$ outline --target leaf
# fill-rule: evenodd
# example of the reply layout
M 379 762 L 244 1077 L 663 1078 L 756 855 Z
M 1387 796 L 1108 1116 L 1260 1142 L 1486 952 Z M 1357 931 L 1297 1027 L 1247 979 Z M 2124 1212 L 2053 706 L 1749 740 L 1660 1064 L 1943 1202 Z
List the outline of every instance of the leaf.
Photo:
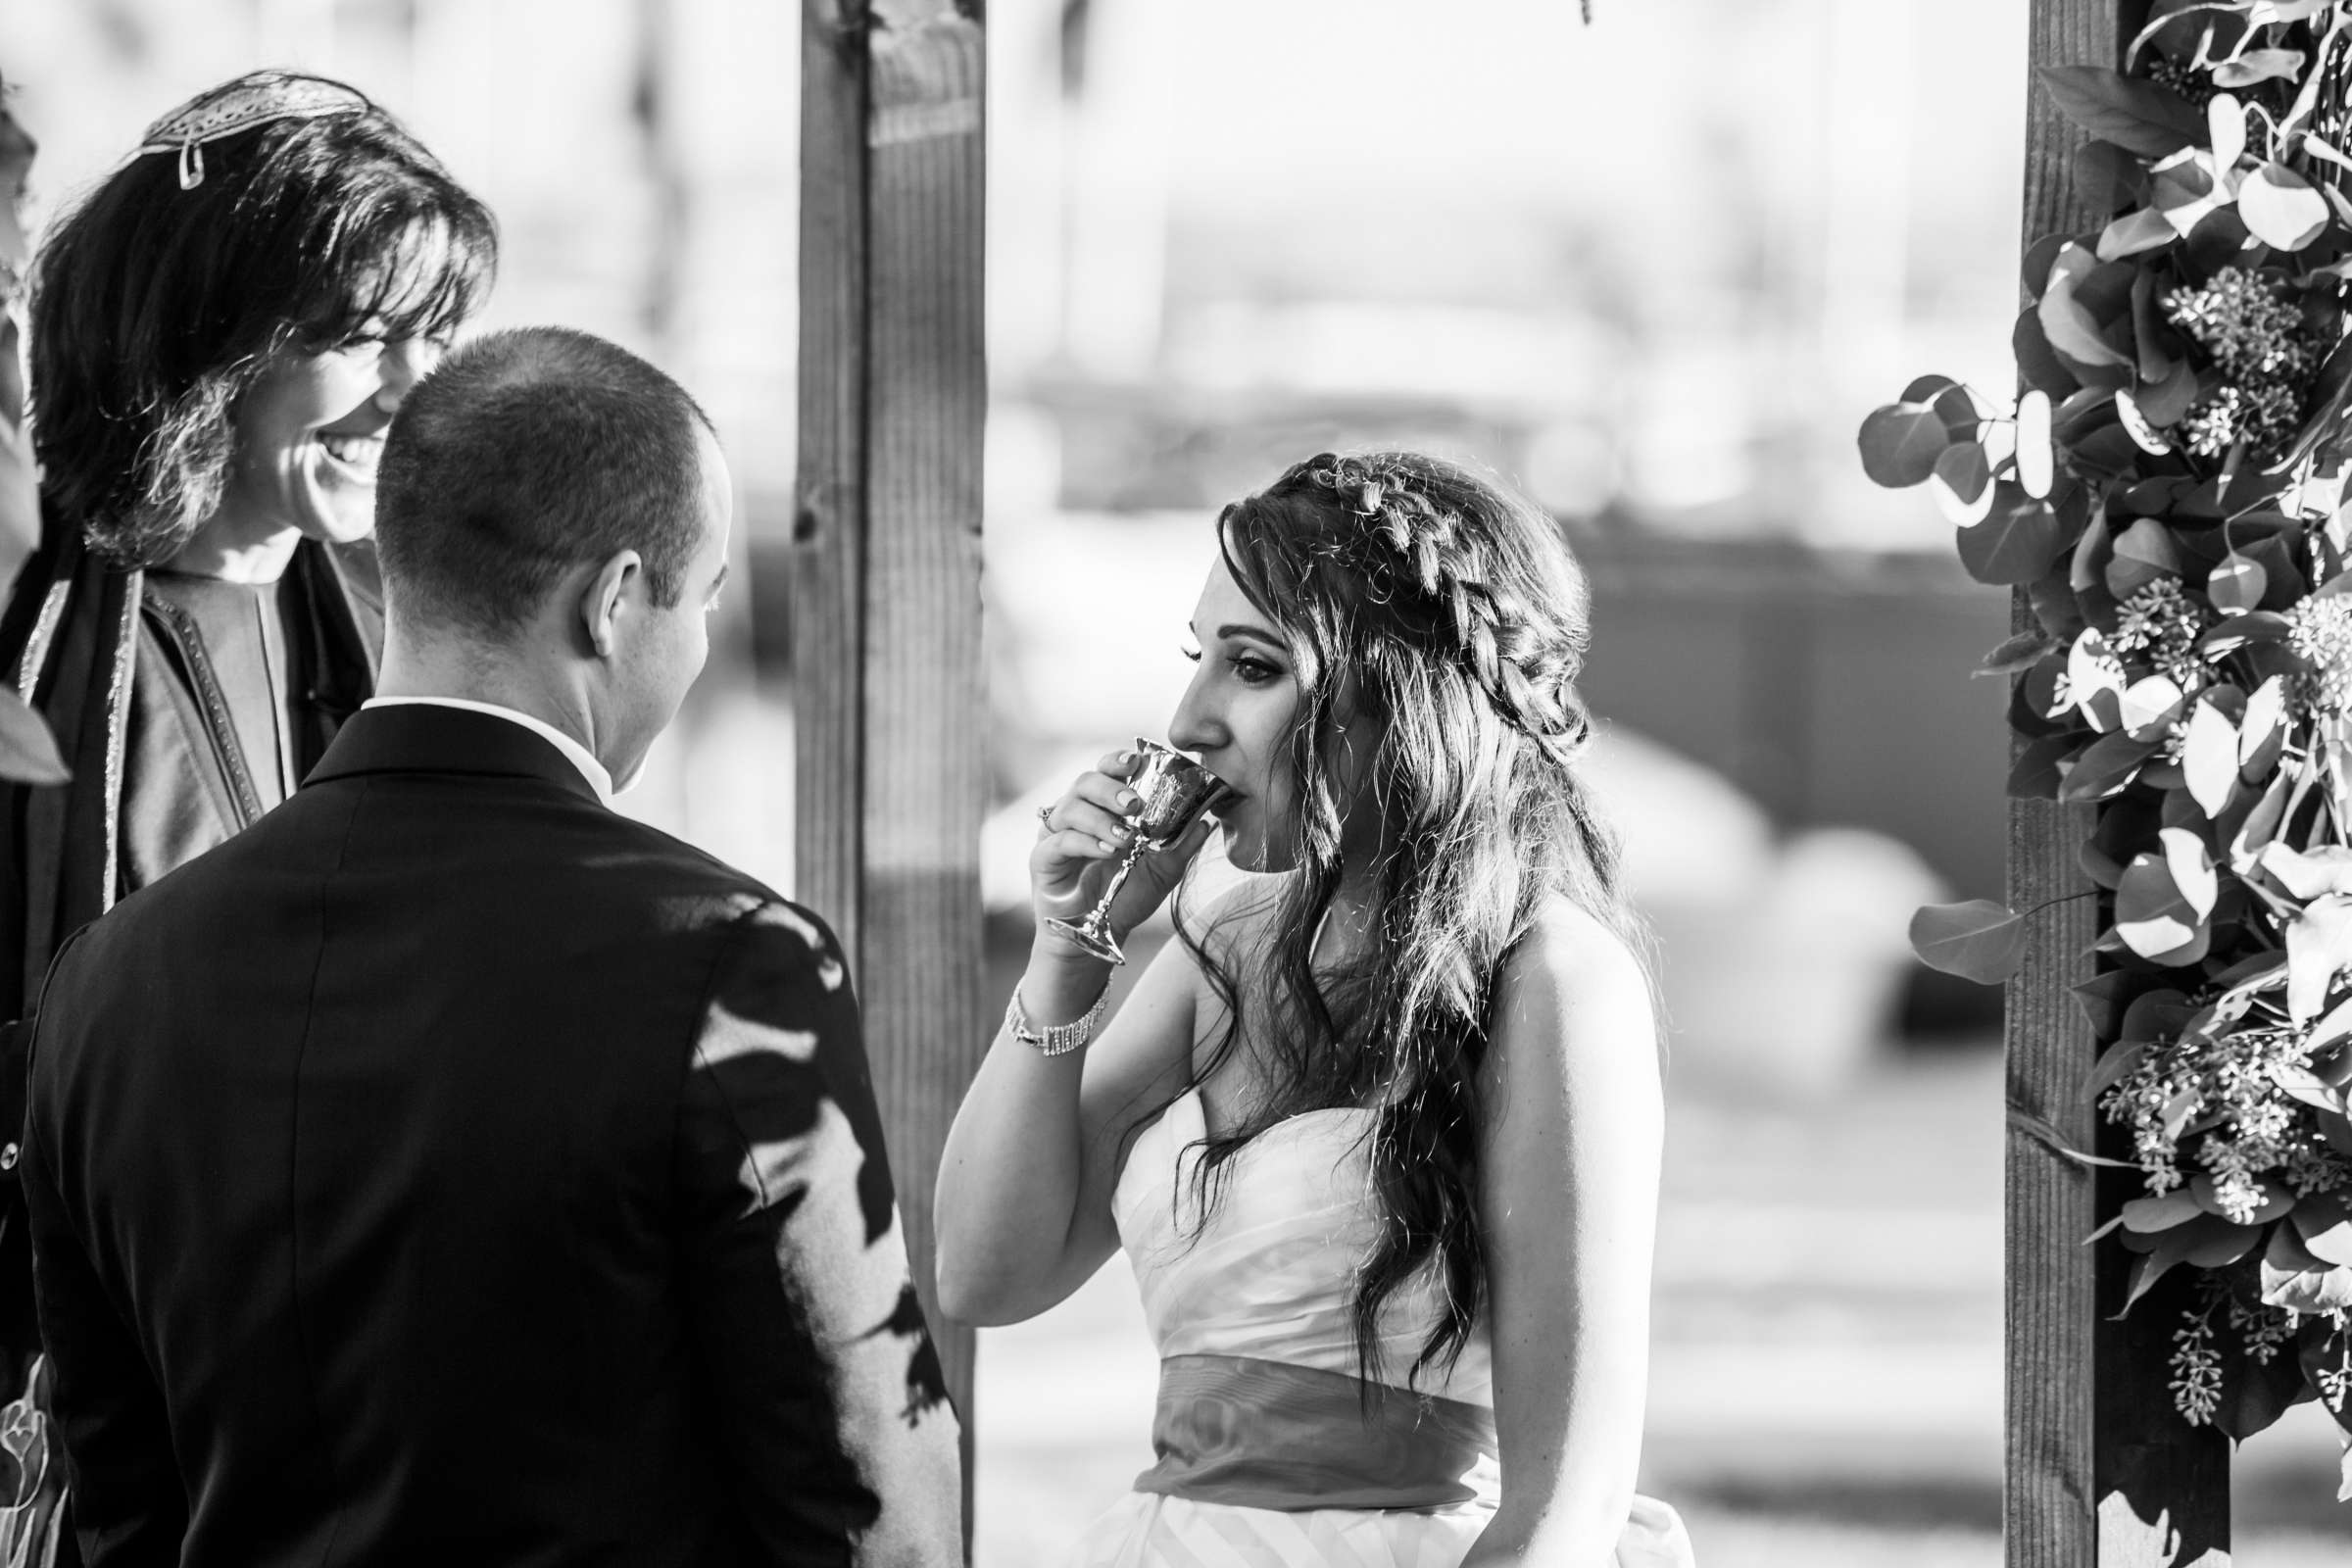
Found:
M 1913 914 L 1908 935 L 1916 956 L 1930 967 L 1983 984 L 1999 984 L 2012 977 L 2023 959 L 2026 936 L 2023 917 L 2001 905 L 1980 899 L 1959 904 L 1923 906 Z
M 2122 695 L 2121 713 L 2123 728 L 2135 740 L 2154 743 L 2162 741 L 2181 712 L 2186 699 L 2179 684 L 2166 675 L 2157 674 L 2143 677 L 2128 686 Z
M 2261 1232 L 2251 1227 L 2236 1226 L 2214 1215 L 2201 1213 L 2192 1219 L 2155 1234 L 2152 1247 L 2145 1236 L 2126 1231 L 2126 1246 L 2146 1253 L 2135 1270 L 2121 1313 L 2126 1312 L 2171 1268 L 2184 1262 L 2200 1268 L 2219 1267 L 2247 1255 L 2261 1239 Z
M 1973 673 L 1982 676 L 1996 676 L 2013 674 L 2031 666 L 2056 648 L 2048 635 L 2036 627 L 2013 635 L 1986 654 Z
M 2066 775 L 2058 799 L 2069 802 L 2099 800 L 2117 793 L 2129 785 L 2157 748 L 2120 731 L 2103 737 L 2085 750 Z
M 2334 1006 L 2312 1030 L 2307 1040 L 2307 1049 L 2315 1054 L 2335 1041 L 2352 1035 L 2352 1000 Z
M 2071 368 L 2055 354 L 2039 322 L 2037 306 L 2028 306 L 2020 315 L 2013 329 L 2011 345 L 2022 378 L 2027 384 L 2058 397 L 2069 395 L 2079 387 L 2080 381 Z
M 2300 251 L 2316 240 L 2328 224 L 2331 213 L 2326 201 L 2309 181 L 2282 164 L 2271 162 L 2254 171 L 2243 182 L 2238 193 L 2238 211 L 2250 233 L 2275 249 L 2289 252 Z
M 2135 520 L 2113 540 L 2113 557 L 2104 573 L 2107 588 L 2121 601 L 2163 577 L 2178 577 L 2180 573 L 2180 557 L 2170 529 L 2159 518 L 2145 517 Z
M 2114 1036 L 2124 1009 L 2120 1000 L 2124 991 L 2135 978 L 2126 970 L 2109 971 L 2074 985 L 2070 990 L 2095 1034 L 2103 1038 Z M 2118 1055 L 2113 1050 L 2101 1062 L 2102 1072 Z M 2118 1075 L 2130 1069 L 2127 1064 L 2116 1068 Z
M 2200 922 L 2211 915 L 2218 893 L 2218 881 L 2216 869 L 2203 841 L 2198 835 L 2183 829 L 2167 827 L 2159 835 L 2167 867 L 2175 887 Z
M 2094 250 L 2101 261 L 2111 261 L 2136 256 L 2173 243 L 2180 235 L 2174 225 L 2162 213 L 2146 208 L 2134 208 L 2114 220 L 2102 230 Z
M 2274 844 L 2262 855 L 2262 866 L 2297 900 L 2307 901 L 2332 894 L 2352 894 L 2352 850 L 2339 846 L 2318 846 L 2304 852 L 2285 844 Z
M 2309 1271 L 2289 1271 L 2278 1269 L 2266 1258 L 2259 1267 L 2261 1298 L 2268 1304 L 2305 1313 L 2322 1314 L 2352 1309 L 2352 1269 L 2336 1268 Z
M 2239 723 L 2238 761 L 2241 777 L 2250 783 L 2259 783 L 2275 764 L 2285 734 L 2285 682 L 2282 676 L 2271 675 L 2248 698 L 2244 713 Z
M 2186 148 L 2157 164 L 2150 170 L 2150 202 L 2180 237 L 2194 234 L 2198 226 L 2220 210 L 2224 199 L 2203 157 L 2193 149 Z
M 2193 404 L 2200 392 L 2200 384 L 2193 367 L 2184 359 L 2174 364 L 2162 380 L 2153 385 L 2142 385 L 2133 391 L 2133 400 L 2141 416 L 2152 427 L 2163 428 L 2177 423 Z
M 2048 497 L 2054 478 L 2054 455 L 2051 444 L 2051 404 L 2047 393 L 2029 389 L 2020 395 L 2015 415 L 2017 482 L 2027 495 L 2037 500 Z
M 2071 730 L 2036 738 L 2022 750 L 2013 764 L 2006 783 L 2005 794 L 2013 799 L 2056 799 L 2062 777 L 2060 763 L 2072 754 L 2080 743 L 2079 734 Z
M 2306 57 L 2303 51 L 2282 49 L 2261 49 L 2248 51 L 2233 60 L 2222 62 L 2213 70 L 2213 79 L 2217 85 L 2227 88 L 2237 88 L 2272 79 L 2293 79 L 2301 76 Z
M 2341 433 L 2347 405 L 2352 403 L 2352 337 L 2340 341 L 2325 361 L 2304 405 L 2310 412 L 2301 434 L 2279 461 L 2289 466 L 2298 464 L 2311 455 L 2323 441 Z
M 2225 1363 L 2224 1396 L 2213 1416 L 2214 1425 L 2239 1444 L 2274 1425 L 2291 1406 L 2315 1396 L 2297 1357 L 2278 1352 L 2265 1362 L 2247 1356 L 2233 1357 Z
M 1959 528 L 1973 526 L 1986 517 L 1994 501 L 1991 467 L 1984 447 L 1974 440 L 1953 443 L 1936 458 L 1930 482 L 1932 493 L 1947 519 Z
M 2140 201 L 2148 185 L 2144 163 L 2129 150 L 2107 141 L 2091 140 L 2082 144 L 2074 155 L 2072 166 L 2076 197 L 2088 209 L 2110 213 Z
M 2348 1213 L 2341 1201 L 2328 1202 L 2323 1195 L 2315 1194 L 2301 1200 L 2294 1208 L 2291 1219 L 2302 1245 L 2315 1257 L 2324 1262 L 2338 1266 L 2352 1266 L 2352 1213 Z
M 2117 889 L 2114 927 L 2119 939 L 2132 952 L 2154 962 L 2170 964 L 2195 960 L 2179 956 L 2199 948 L 2203 918 L 2180 891 L 2164 857 L 2142 852 L 2127 866 Z
M 0 777 L 31 785 L 55 785 L 67 782 L 72 775 L 44 719 L 14 692 L 0 685 Z
M 2274 780 L 2232 837 L 2229 850 L 2229 862 L 2233 873 L 2243 878 L 2251 872 L 2272 844 L 2276 833 L 2282 820 L 2291 791 L 2291 780 L 2282 774 Z
M 2115 391 L 2114 401 L 2119 422 L 2133 442 L 2143 451 L 2153 455 L 2162 455 L 2173 450 L 2173 442 L 2152 426 L 2130 388 Z
M 2121 1206 L 2121 1216 L 2124 1227 L 2137 1234 L 2152 1234 L 2189 1222 L 2205 1212 L 2185 1189 L 2176 1189 L 2166 1194 L 2128 1200 Z
M 2196 110 L 2176 94 L 2160 86 L 2102 68 L 2086 66 L 2044 67 L 2036 74 L 2062 113 L 2092 134 L 2150 158 L 2162 157 L 2194 141 L 2206 129 Z
M 2268 586 L 2267 574 L 2261 564 L 2248 556 L 2231 551 L 2208 575 L 2207 594 L 2215 609 L 2225 614 L 2237 614 L 2259 608 Z
M 2120 721 L 2120 696 L 2127 680 L 2121 661 L 2108 651 L 2103 637 L 2095 627 L 2086 627 L 2069 650 L 2065 668 L 2068 704 L 2082 714 L 2092 728 L 2102 731 L 2113 730 Z M 2062 710 L 2052 707 L 2053 716 Z
M 2256 1184 L 2264 1197 L 2249 1219 L 2232 1222 L 2264 1226 L 2284 1217 L 2294 1209 L 2296 1200 L 2283 1185 L 2261 1180 Z M 2191 1178 L 2186 1190 L 2202 1211 L 2226 1219 L 2230 1218 L 2220 1199 L 2218 1183 L 2209 1175 L 2201 1172 Z
M 2347 962 L 2352 962 L 2352 900 L 2332 893 L 2309 904 L 2286 927 L 2286 948 L 2289 967 L 2287 1001 L 2290 1019 L 2299 1027 L 2317 1015 L 2325 1002 L 2328 989 Z
M 2083 275 L 2081 270 L 2065 268 L 2063 252 L 2060 267 L 2054 270 L 2038 306 L 2038 321 L 2050 346 L 2075 365 L 2095 372 L 2099 368 L 2133 368 L 2133 361 L 2109 343 L 2089 310 L 2075 297 Z M 2070 246 L 2069 251 L 2090 258 Z
M 1930 406 L 1911 403 L 1899 403 L 1876 409 L 1863 422 L 1857 439 L 1865 473 L 1876 483 L 1890 488 L 1904 488 L 1924 482 L 1934 473 L 1936 461 L 1951 442 L 1945 422 Z
M 2048 572 L 2064 541 L 2058 517 L 2048 501 L 2029 497 L 2018 487 L 2006 481 L 1996 483 L 1993 503 L 1984 522 L 1957 530 L 1957 550 L 1965 566 L 1978 581 L 2002 587 L 2030 583 Z
M 2238 99 L 2229 91 L 2216 94 L 2206 105 L 2208 140 L 2216 170 L 2228 173 L 2244 154 L 2246 142 L 2245 111 Z

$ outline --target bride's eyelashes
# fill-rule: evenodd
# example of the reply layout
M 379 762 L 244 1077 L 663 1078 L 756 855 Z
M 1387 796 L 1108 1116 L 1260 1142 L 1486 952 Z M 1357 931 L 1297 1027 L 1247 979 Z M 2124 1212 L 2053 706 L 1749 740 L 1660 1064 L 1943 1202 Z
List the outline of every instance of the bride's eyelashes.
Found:
M 1231 656 L 1225 660 L 1237 679 L 1247 686 L 1258 686 L 1279 678 L 1283 672 L 1277 666 L 1253 655 L 1243 653 Z M 1185 659 L 1197 664 L 1205 657 L 1200 649 L 1181 645 L 1179 650 Z

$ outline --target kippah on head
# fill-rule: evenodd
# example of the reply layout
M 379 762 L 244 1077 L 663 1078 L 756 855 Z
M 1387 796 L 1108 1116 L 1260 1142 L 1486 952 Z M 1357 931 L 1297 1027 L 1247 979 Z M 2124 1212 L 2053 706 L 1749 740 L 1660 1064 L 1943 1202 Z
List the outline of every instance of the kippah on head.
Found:
M 631 548 L 640 554 L 653 602 L 674 607 L 704 523 L 703 432 L 710 428 L 707 416 L 671 377 L 627 350 L 583 331 L 543 325 L 489 333 L 457 349 L 412 390 L 392 423 L 377 476 L 377 537 L 388 592 L 398 614 L 493 638 L 524 627 L 566 573 Z

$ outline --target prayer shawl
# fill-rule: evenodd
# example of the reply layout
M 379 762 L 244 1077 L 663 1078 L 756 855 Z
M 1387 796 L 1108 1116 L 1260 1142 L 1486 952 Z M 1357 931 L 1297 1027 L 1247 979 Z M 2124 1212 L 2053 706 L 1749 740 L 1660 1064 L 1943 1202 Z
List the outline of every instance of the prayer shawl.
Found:
M 85 548 L 80 530 L 50 519 L 0 618 L 0 673 L 47 718 L 74 777 L 68 785 L 40 789 L 0 781 L 0 1022 L 33 1011 L 49 961 L 68 938 L 125 895 L 238 832 L 261 812 L 208 658 L 174 609 L 147 591 L 142 570 L 117 570 Z M 302 622 L 293 674 L 298 770 L 307 774 L 346 717 L 371 694 L 382 638 L 381 597 L 372 544 L 332 548 L 305 540 L 287 569 Z M 20 1198 L 13 1179 L 0 1188 L 0 1377 L 7 1396 L 22 1390 L 38 1343 Z M 24 1102 L 24 1029 L 8 1028 L 0 1037 L 0 1163 L 12 1172 Z

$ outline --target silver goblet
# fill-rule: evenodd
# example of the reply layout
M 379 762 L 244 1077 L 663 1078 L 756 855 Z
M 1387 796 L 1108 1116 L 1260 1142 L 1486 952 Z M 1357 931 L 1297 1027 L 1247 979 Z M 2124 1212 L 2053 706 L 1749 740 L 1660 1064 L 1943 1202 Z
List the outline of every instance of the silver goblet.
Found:
M 1108 924 L 1109 911 L 1123 884 L 1143 854 L 1160 851 L 1178 841 L 1200 816 L 1231 795 L 1228 786 L 1193 759 L 1160 743 L 1140 737 L 1134 743 L 1142 762 L 1125 784 L 1139 798 L 1140 806 L 1124 819 L 1132 834 L 1129 849 L 1091 912 L 1079 923 L 1053 917 L 1046 924 L 1067 935 L 1086 952 L 1117 966 L 1127 961 Z

